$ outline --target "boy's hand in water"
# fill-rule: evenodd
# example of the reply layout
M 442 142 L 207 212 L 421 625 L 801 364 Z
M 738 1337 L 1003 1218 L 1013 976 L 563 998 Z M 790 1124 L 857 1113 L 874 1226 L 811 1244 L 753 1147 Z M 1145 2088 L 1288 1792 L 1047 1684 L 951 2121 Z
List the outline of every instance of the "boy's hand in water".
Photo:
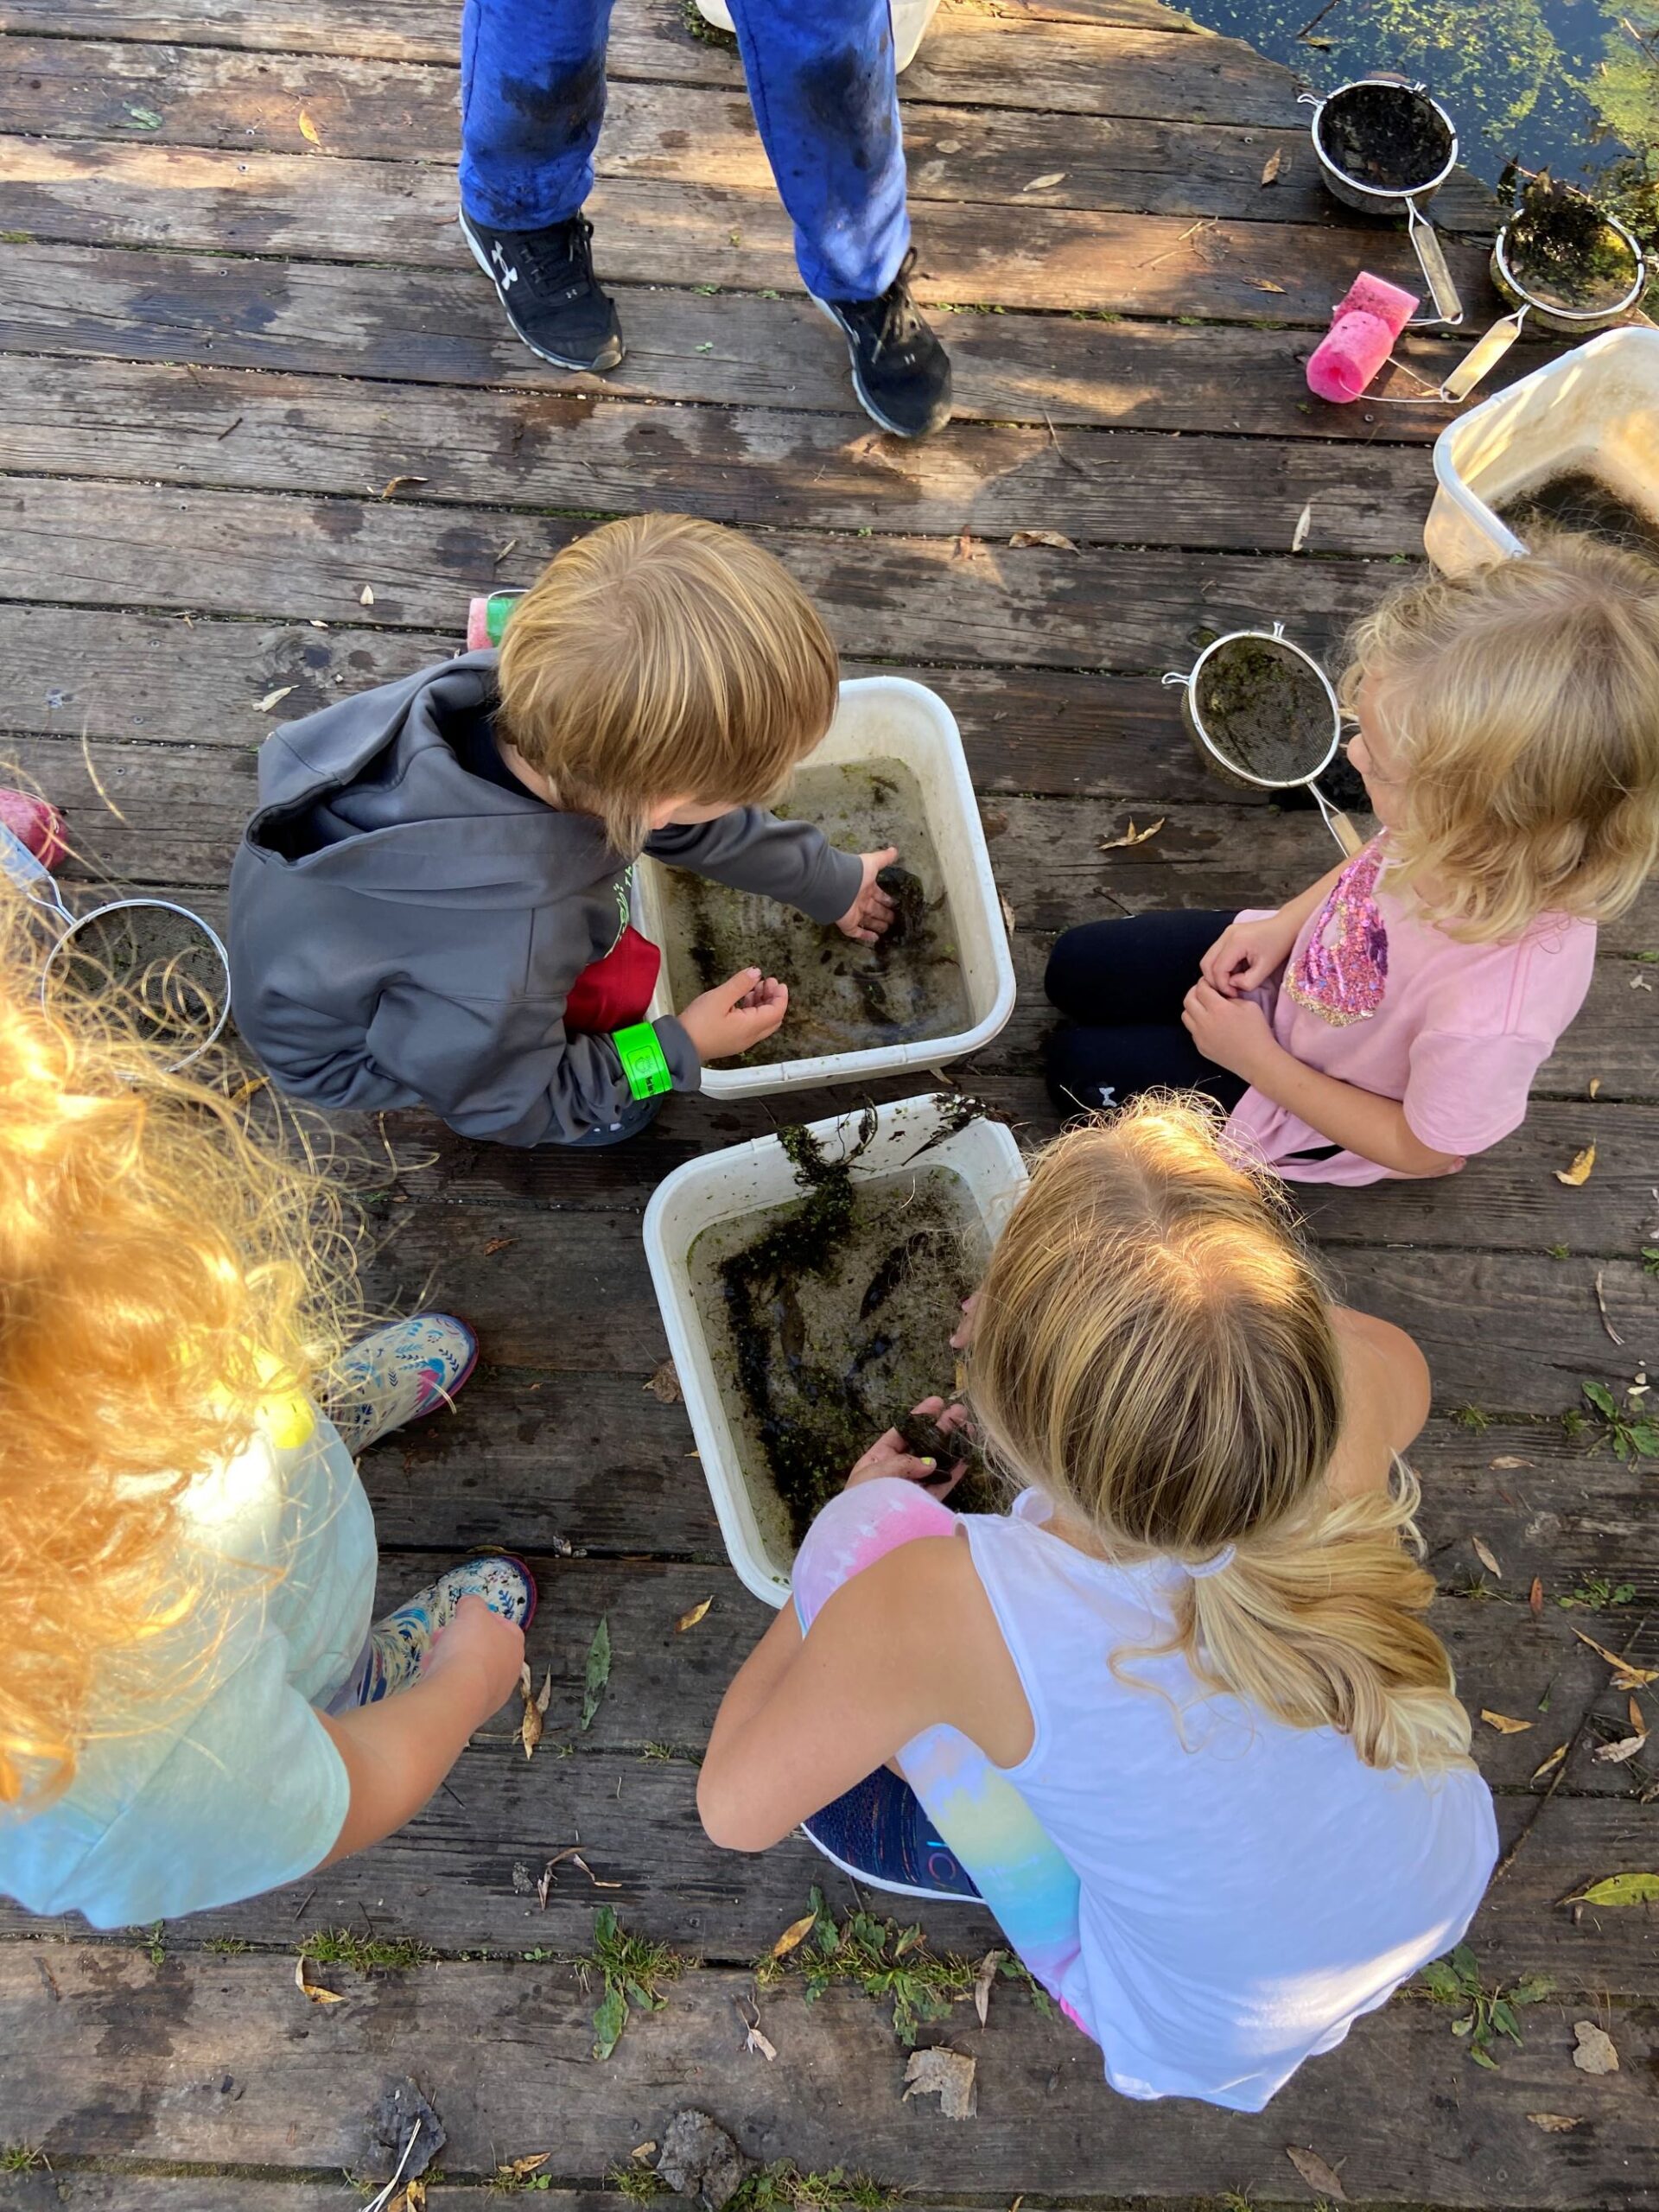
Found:
M 861 855 L 862 874 L 859 890 L 848 911 L 835 925 L 844 934 L 857 942 L 873 945 L 892 924 L 894 910 L 891 897 L 875 883 L 880 872 L 898 860 L 898 848 L 889 848 Z
M 779 1027 L 788 1007 L 788 988 L 775 977 L 763 977 L 760 969 L 747 969 L 692 1001 L 677 1017 L 702 1063 L 739 1055 L 772 1035 Z
M 940 1500 L 950 1495 L 965 1470 L 963 1461 L 941 1469 L 935 1456 L 912 1453 L 904 1434 L 896 1427 L 887 1430 L 855 1464 L 844 1485 L 848 1489 L 880 1478 L 894 1477 L 918 1484 Z M 943 1398 L 935 1395 L 912 1408 L 912 1418 L 931 1423 L 946 1438 L 966 1420 L 961 1407 L 947 1407 Z

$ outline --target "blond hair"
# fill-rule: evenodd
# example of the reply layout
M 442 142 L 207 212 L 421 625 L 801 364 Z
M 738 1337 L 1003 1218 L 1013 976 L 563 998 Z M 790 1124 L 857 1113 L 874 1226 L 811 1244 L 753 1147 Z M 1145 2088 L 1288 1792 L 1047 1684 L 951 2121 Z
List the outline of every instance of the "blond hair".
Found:
M 1446 1651 L 1423 1619 L 1434 1585 L 1406 1548 L 1415 1541 L 1416 1484 L 1402 1471 L 1392 1487 L 1335 1503 L 1326 1484 L 1344 1416 L 1339 1354 L 1324 1285 L 1264 1185 L 1218 1153 L 1214 1120 L 1196 1100 L 1142 1100 L 1109 1122 L 1081 1124 L 1046 1147 L 991 1258 L 976 1315 L 968 1395 L 993 1463 L 1085 1523 L 1110 1558 L 1129 1563 L 1160 1555 L 1213 1571 L 1179 1583 L 1171 1641 L 1206 1689 L 1233 1694 L 1290 1727 L 1340 1729 L 1369 1765 L 1421 1771 L 1466 1762 L 1471 1735 Z
M 41 948 L 18 899 L 0 899 L 0 1804 L 35 1812 L 69 1786 L 86 1742 L 168 1687 L 154 1680 L 158 1641 L 199 1608 L 207 1591 L 180 1542 L 179 1503 L 191 1481 L 242 1449 L 272 1395 L 306 1392 L 340 1347 L 355 1255 L 350 1218 L 334 1181 L 296 1153 L 290 1131 L 255 1132 L 247 1105 L 212 1081 L 164 1071 L 176 1043 L 158 1046 L 111 991 L 41 999 Z
M 609 523 L 563 550 L 512 613 L 499 658 L 500 718 L 505 734 L 530 766 L 550 779 L 562 804 L 600 817 L 616 851 L 632 854 L 645 843 L 650 808 L 672 797 L 705 805 L 755 804 L 772 798 L 828 729 L 839 696 L 836 652 L 819 614 L 779 562 L 751 537 L 683 515 L 651 514 Z
M 1355 632 L 1343 696 L 1369 677 L 1404 784 L 1403 817 L 1389 833 L 1390 886 L 1412 893 L 1427 918 L 1468 942 L 1511 941 L 1547 912 L 1605 921 L 1628 909 L 1659 858 L 1659 568 L 1643 556 L 1585 536 L 1540 534 L 1533 555 L 1448 576 L 1429 575 L 1392 594 Z

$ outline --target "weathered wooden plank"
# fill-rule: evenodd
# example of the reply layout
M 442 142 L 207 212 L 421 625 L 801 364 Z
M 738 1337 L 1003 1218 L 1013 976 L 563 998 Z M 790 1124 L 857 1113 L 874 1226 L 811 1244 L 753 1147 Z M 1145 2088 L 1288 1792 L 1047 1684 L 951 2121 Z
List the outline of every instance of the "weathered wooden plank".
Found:
M 692 2080 L 748 2151 L 818 2168 L 845 2163 L 851 2111 L 860 2165 L 892 2182 L 927 2165 L 929 2192 L 1198 2193 L 1283 2186 L 1284 2143 L 1315 2141 L 1341 2165 L 1350 2201 L 1478 2206 L 1637 2206 L 1647 2199 L 1650 2100 L 1641 2073 L 1654 2033 L 1649 2016 L 1620 2009 L 1607 2015 L 1628 2056 L 1620 2073 L 1593 2082 L 1572 2071 L 1569 2011 L 1548 2005 L 1529 2016 L 1529 2043 L 1478 2082 L 1442 2013 L 1408 1999 L 1360 2022 L 1340 2050 L 1302 2070 L 1262 2117 L 1109 2101 L 1090 2044 L 1004 1994 L 982 2032 L 965 2016 L 949 2037 L 978 2056 L 978 2123 L 957 2128 L 900 2099 L 904 2056 L 880 2008 L 837 1991 L 809 2007 L 789 1988 L 762 1997 L 764 2024 L 788 2070 L 783 2098 L 772 2069 L 743 2056 L 734 2013 L 750 1985 L 741 1974 L 696 1974 L 676 1988 L 664 2013 L 634 2022 L 606 2066 L 590 2064 L 592 2000 L 566 1967 L 477 1962 L 352 1980 L 346 2004 L 308 2007 L 280 1958 L 164 1959 L 102 1946 L 0 1948 L 10 2100 L 26 2136 L 50 2154 L 245 2163 L 302 2171 L 350 2165 L 361 2155 L 365 2115 L 388 2079 L 415 2067 L 448 2129 L 447 2172 L 489 2174 L 504 2149 L 544 2147 L 556 2115 L 558 2165 L 572 2179 L 594 2177 L 662 2128 Z M 1585 2133 L 1535 2139 L 1523 2113 L 1562 2107 L 1590 2121 Z
M 377 625 L 429 629 L 460 624 L 469 592 L 531 581 L 548 557 L 588 526 L 579 521 L 481 506 L 454 509 L 441 519 L 400 503 L 197 491 L 13 476 L 0 487 L 6 542 L 0 549 L 0 594 L 31 601 L 46 578 L 59 602 L 359 621 L 366 588 Z M 1154 550 L 991 546 L 983 541 L 883 537 L 864 541 L 779 531 L 768 541 L 816 597 L 849 654 L 885 658 L 1145 671 L 1177 665 L 1201 638 L 1291 613 L 1296 636 L 1316 651 L 1331 643 L 1396 576 L 1389 563 Z
M 453 176 L 431 166 L 115 143 L 12 137 L 0 141 L 0 176 L 14 226 L 51 241 L 284 255 L 441 268 L 461 267 L 469 257 L 455 222 Z M 1358 263 L 1377 258 L 1377 232 L 1347 221 L 1318 225 L 1116 213 L 1039 207 L 1002 212 L 934 202 L 919 229 L 913 289 L 923 301 L 1035 308 L 1324 325 Z M 790 224 L 774 194 L 759 189 L 620 177 L 601 181 L 588 204 L 600 240 L 598 267 L 618 282 L 676 283 L 684 277 L 688 235 L 696 235 L 699 273 L 706 282 L 740 289 L 798 287 Z M 1484 250 L 1452 245 L 1446 250 L 1472 318 L 1495 313 Z
M 144 130 L 149 143 L 303 154 L 302 111 L 323 156 L 453 162 L 457 153 L 453 76 L 429 65 L 279 54 L 259 57 L 226 49 L 16 36 L 0 49 L 0 129 L 54 137 L 118 139 Z M 1331 213 L 1305 130 L 1162 120 L 1169 95 L 1161 72 L 1147 81 L 1140 54 L 1128 54 L 1115 67 L 1103 88 L 1117 106 L 1111 120 L 1067 143 L 1062 180 L 1037 196 L 1039 204 L 1318 222 Z M 620 80 L 609 86 L 598 172 L 768 188 L 771 178 L 746 92 Z M 1049 114 L 907 103 L 903 121 L 912 200 L 1033 204 L 1022 194 L 1053 159 L 1056 138 Z M 1454 229 L 1479 222 L 1491 195 L 1461 180 L 1436 196 L 1437 222 Z M 133 108 L 160 118 L 159 127 L 136 123 Z M 1279 162 L 1268 188 L 1262 174 L 1275 155 Z
M 474 270 L 426 271 L 127 251 L 118 247 L 0 244 L 0 341 L 19 351 L 130 359 L 211 361 L 242 367 L 582 393 L 595 387 L 592 376 L 566 376 L 528 353 L 506 328 L 493 296 Z M 1223 347 L 1205 327 L 1124 321 L 1104 316 L 950 312 L 930 310 L 951 349 L 957 418 L 1319 438 L 1360 435 L 1414 443 L 1433 439 L 1447 417 L 1443 406 L 1337 409 L 1307 396 L 1301 365 L 1313 342 L 1310 332 L 1233 327 Z M 624 287 L 620 291 L 630 353 L 603 389 L 620 395 L 727 404 L 739 388 L 748 404 L 839 414 L 861 424 L 847 392 L 844 360 L 810 302 L 741 291 L 720 295 Z M 1456 364 L 1459 347 L 1413 337 L 1398 350 L 1432 386 Z M 1493 389 L 1541 365 L 1560 347 L 1519 344 L 1494 373 Z
M 906 445 L 820 416 L 734 408 L 676 407 L 495 391 L 460 393 L 402 383 L 337 382 L 208 368 L 13 358 L 0 362 L 0 466 L 60 474 L 358 497 L 396 483 L 399 499 L 424 506 L 489 501 L 534 510 L 628 511 L 665 505 L 725 523 L 1006 539 L 1032 527 L 1060 531 L 1080 542 L 1287 552 L 1306 507 L 1309 551 L 1416 557 L 1434 486 L 1427 458 L 1415 448 L 1351 443 L 1339 451 L 1300 440 L 1217 439 L 1127 432 L 961 424 L 922 444 Z

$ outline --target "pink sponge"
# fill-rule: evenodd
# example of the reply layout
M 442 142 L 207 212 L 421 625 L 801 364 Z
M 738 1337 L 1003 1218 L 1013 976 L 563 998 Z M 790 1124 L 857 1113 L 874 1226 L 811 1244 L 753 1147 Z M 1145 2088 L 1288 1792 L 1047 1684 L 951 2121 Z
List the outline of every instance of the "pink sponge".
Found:
M 1369 273 L 1362 272 L 1335 310 L 1332 329 L 1310 357 L 1306 367 L 1307 384 L 1318 397 L 1338 403 L 1352 402 L 1362 395 L 1389 357 L 1394 343 L 1420 303 L 1417 297 Z

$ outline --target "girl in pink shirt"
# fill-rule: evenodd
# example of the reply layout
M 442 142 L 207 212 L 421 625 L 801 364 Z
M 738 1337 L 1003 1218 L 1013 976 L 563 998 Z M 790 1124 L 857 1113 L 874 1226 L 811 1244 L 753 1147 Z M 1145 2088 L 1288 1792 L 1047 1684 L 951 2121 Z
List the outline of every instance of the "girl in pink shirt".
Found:
M 1067 1020 L 1049 1041 L 1049 1084 L 1063 1110 L 1096 1109 L 1156 1087 L 1198 1088 L 1226 1108 L 1233 1147 L 1292 1180 L 1348 1184 L 1452 1173 L 1521 1124 L 1533 1077 L 1585 1001 L 1599 922 L 1626 911 L 1659 857 L 1659 571 L 1647 559 L 1588 537 L 1559 536 L 1527 559 L 1406 585 L 1359 626 L 1342 690 L 1357 727 L 1348 745 L 1380 828 L 1364 849 L 1277 911 L 1143 915 L 1068 931 L 1053 948 L 1046 988 Z

